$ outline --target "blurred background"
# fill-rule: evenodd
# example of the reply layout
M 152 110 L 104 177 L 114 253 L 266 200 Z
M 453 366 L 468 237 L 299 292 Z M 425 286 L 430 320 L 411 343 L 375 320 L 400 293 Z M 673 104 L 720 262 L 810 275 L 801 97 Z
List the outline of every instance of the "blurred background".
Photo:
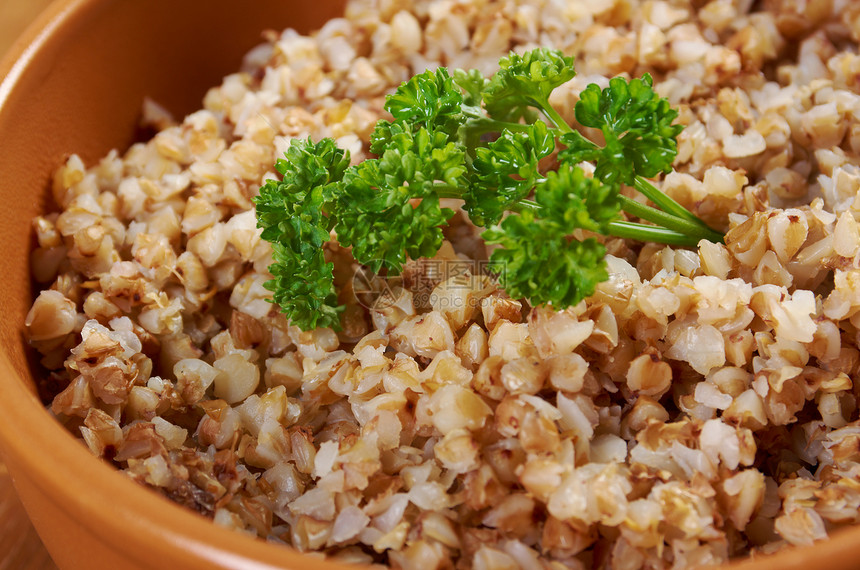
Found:
M 56 568 L 40 541 L 15 494 L 8 472 L 0 456 L 0 570 L 55 570 Z M 21 33 L 50 2 L 50 0 L 0 0 L 0 55 L 4 54 Z
M 0 0 L 0 53 L 5 53 L 17 37 L 23 30 L 50 2 L 50 0 Z

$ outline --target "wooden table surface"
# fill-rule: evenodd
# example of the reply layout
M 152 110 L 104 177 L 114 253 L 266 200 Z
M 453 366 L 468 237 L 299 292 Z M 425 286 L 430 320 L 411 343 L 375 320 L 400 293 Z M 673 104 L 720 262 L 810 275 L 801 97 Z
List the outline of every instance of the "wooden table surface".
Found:
M 16 494 L 6 467 L 0 457 L 0 570 L 56 570 L 56 566 L 52 561 L 31 524 Z M 51 0 L 0 0 L 0 54 L 4 54 L 17 37 L 39 12 L 49 4 Z

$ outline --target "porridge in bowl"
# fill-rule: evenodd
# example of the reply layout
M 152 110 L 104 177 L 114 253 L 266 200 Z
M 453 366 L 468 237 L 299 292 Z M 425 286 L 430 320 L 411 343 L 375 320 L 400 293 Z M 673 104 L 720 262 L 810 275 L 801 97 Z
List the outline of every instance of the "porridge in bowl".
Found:
M 128 476 L 228 528 L 344 561 L 409 568 L 681 568 L 811 543 L 856 520 L 860 506 L 857 392 L 858 232 L 857 219 L 860 12 L 848 2 L 675 2 L 406 1 L 356 1 L 313 36 L 268 33 L 264 44 L 247 55 L 244 68 L 207 93 L 202 109 L 177 122 L 154 104 L 146 104 L 145 120 L 159 131 L 151 140 L 86 166 L 74 155 L 57 171 L 52 191 L 59 209 L 34 220 L 33 278 L 42 289 L 27 319 L 27 334 L 45 369 L 40 389 L 56 416 L 91 449 Z M 269 301 L 273 249 L 257 227 L 254 199 L 293 140 L 333 139 L 355 164 L 373 156 L 368 145 L 378 119 L 386 119 L 385 97 L 414 75 L 440 66 L 494 73 L 502 57 L 543 47 L 558 50 L 575 60 L 577 75 L 552 92 L 551 106 L 571 125 L 578 96 L 591 82 L 606 88 L 611 77 L 654 77 L 654 90 L 679 112 L 675 168 L 653 183 L 726 237 L 687 248 L 605 237 L 607 276 L 586 299 L 561 311 L 510 296 L 489 276 L 462 270 L 491 253 L 453 199 L 443 198 L 456 213 L 435 256 L 408 260 L 397 280 L 370 276 L 335 239 L 323 247 L 337 291 L 339 331 L 326 327 L 302 331 Z

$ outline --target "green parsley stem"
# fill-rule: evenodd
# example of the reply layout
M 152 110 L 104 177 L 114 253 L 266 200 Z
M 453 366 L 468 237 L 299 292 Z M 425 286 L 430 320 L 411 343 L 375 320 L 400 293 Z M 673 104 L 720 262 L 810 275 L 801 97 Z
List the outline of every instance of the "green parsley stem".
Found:
M 701 223 L 696 223 L 643 204 L 623 195 L 618 196 L 621 208 L 628 213 L 658 225 L 654 226 L 629 222 L 614 222 L 610 224 L 610 234 L 619 237 L 691 247 L 695 247 L 701 239 L 722 243 L 722 235 Z M 445 184 L 438 183 L 434 188 L 440 198 L 463 199 L 463 189 Z M 538 213 L 543 207 L 532 199 L 519 199 L 510 209 L 517 211 L 529 210 Z
M 533 200 L 527 199 L 521 199 L 514 205 L 519 206 L 518 210 L 521 211 L 526 210 L 530 210 L 534 212 L 539 212 L 542 207 L 540 204 Z
M 723 235 L 707 226 L 704 222 L 681 205 L 669 196 L 655 187 L 643 177 L 637 176 L 634 182 L 635 189 L 641 193 L 654 203 L 665 212 L 684 219 L 697 225 L 708 232 L 703 237 L 716 243 L 723 243 Z
M 622 210 L 645 220 L 696 239 L 707 239 L 713 241 L 715 234 L 712 230 L 690 221 L 638 202 L 626 196 L 618 194 L 618 197 Z
M 696 247 L 700 239 L 712 239 L 705 234 L 700 227 L 656 209 L 641 204 L 621 195 L 622 209 L 641 218 L 662 225 L 656 226 L 624 221 L 610 222 L 609 227 L 609 234 L 618 237 L 689 247 Z M 530 210 L 536 212 L 540 211 L 541 205 L 531 199 L 521 199 L 516 204 L 518 210 Z
M 433 189 L 440 198 L 464 199 L 464 190 L 461 188 L 438 182 L 433 186 Z
M 526 132 L 530 129 L 531 125 L 520 123 L 501 121 L 484 116 L 485 117 L 473 117 L 469 119 L 468 126 L 469 133 L 477 133 L 481 135 L 487 133 L 492 133 L 503 132 L 506 130 L 514 132 Z
M 547 99 L 540 100 L 534 97 L 533 101 L 536 107 L 540 109 L 544 114 L 557 128 L 563 134 L 572 132 L 573 130 L 569 125 L 552 106 Z
M 618 237 L 629 239 L 689 247 L 696 247 L 700 240 L 670 229 L 631 222 L 621 221 L 614 221 L 608 225 L 608 234 Z

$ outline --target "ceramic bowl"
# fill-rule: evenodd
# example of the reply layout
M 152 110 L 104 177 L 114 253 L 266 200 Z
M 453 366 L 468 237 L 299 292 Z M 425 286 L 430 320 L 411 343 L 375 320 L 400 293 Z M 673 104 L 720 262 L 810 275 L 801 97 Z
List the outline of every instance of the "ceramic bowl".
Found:
M 307 32 L 342 10 L 342 1 L 257 0 L 241 3 L 229 0 L 61 0 L 52 5 L 13 47 L 0 66 L 0 206 L 0 448 L 22 500 L 44 542 L 58 566 L 65 569 L 180 568 L 188 570 L 224 568 L 318 570 L 348 568 L 272 545 L 216 526 L 136 484 L 97 459 L 50 416 L 36 394 L 32 356 L 22 335 L 23 321 L 33 299 L 27 256 L 32 244 L 31 218 L 49 208 L 52 171 L 73 151 L 90 164 L 113 148 L 124 149 L 134 140 L 143 96 L 151 97 L 179 116 L 199 108 L 204 91 L 239 66 L 242 54 L 259 41 L 261 30 L 293 27 Z M 809 548 L 788 550 L 774 556 L 741 562 L 736 568 L 789 570 L 817 566 L 833 570 L 860 567 L 860 527 Z

